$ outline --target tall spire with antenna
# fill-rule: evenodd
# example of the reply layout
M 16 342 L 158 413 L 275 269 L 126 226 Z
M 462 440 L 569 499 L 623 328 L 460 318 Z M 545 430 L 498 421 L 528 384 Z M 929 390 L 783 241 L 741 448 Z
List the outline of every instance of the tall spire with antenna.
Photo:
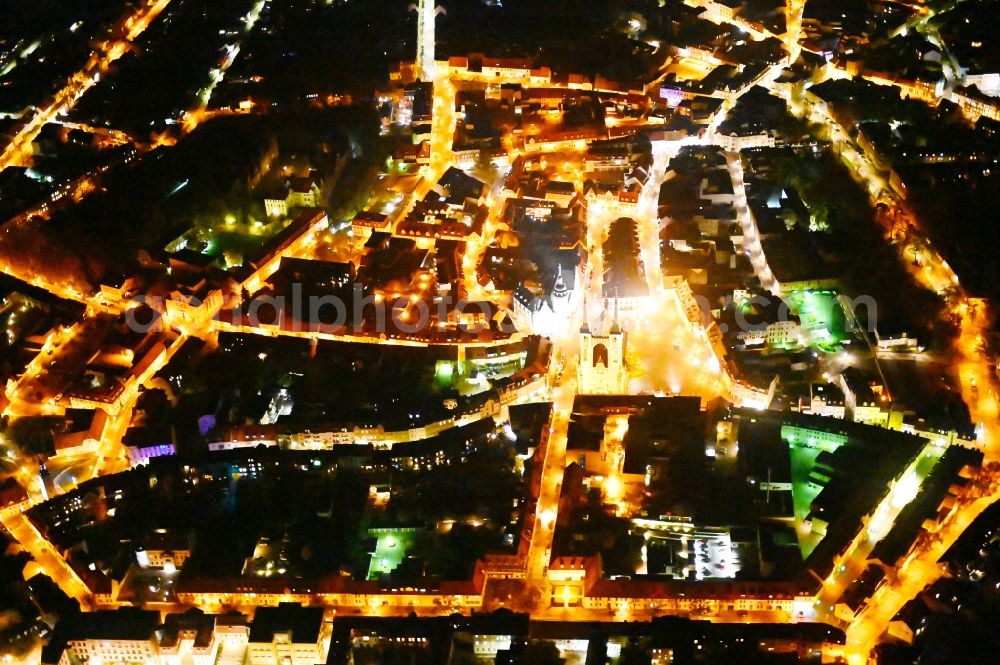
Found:
M 416 63 L 418 78 L 423 81 L 432 81 L 435 74 L 435 19 L 437 15 L 445 12 L 443 7 L 435 6 L 435 0 L 418 0 L 417 4 L 410 4 L 410 11 L 417 10 L 417 46 Z
M 614 297 L 614 315 L 613 322 L 611 328 L 611 334 L 617 334 L 621 333 L 621 329 L 619 324 L 618 309 L 618 301 L 619 301 L 617 288 L 616 287 Z
M 562 265 L 560 262 L 557 266 L 557 275 L 552 290 L 552 295 L 562 297 L 568 295 L 568 290 L 563 276 Z

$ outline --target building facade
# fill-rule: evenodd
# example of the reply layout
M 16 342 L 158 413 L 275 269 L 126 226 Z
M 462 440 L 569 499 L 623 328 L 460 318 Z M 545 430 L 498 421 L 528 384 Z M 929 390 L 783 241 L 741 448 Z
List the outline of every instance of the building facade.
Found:
M 594 335 L 590 330 L 589 325 L 585 322 L 579 336 L 580 344 L 580 358 L 578 366 L 578 391 L 582 394 L 625 394 L 627 381 L 625 354 L 626 335 L 615 320 L 608 334 Z

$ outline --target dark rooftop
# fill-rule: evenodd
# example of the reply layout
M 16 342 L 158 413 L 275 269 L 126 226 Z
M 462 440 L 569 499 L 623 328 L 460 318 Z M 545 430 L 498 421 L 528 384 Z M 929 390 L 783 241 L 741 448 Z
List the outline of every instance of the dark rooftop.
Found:
M 290 633 L 290 638 L 293 643 L 310 644 L 317 642 L 324 612 L 323 607 L 304 607 L 297 603 L 281 603 L 276 607 L 257 607 L 251 626 L 249 638 L 250 643 L 271 643 L 277 633 Z

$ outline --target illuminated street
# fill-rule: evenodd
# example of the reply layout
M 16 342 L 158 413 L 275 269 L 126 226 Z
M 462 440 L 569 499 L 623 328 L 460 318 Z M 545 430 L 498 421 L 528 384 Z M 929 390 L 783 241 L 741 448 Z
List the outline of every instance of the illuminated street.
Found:
M 84 68 L 72 76 L 66 86 L 60 90 L 22 126 L 0 153 L 0 170 L 23 163 L 25 151 L 30 150 L 30 145 L 45 124 L 66 113 L 87 91 L 98 83 L 102 74 L 106 72 L 112 63 L 124 55 L 132 42 L 144 31 L 169 4 L 171 0 L 153 0 L 136 8 L 135 12 L 121 19 L 116 35 L 91 54 Z

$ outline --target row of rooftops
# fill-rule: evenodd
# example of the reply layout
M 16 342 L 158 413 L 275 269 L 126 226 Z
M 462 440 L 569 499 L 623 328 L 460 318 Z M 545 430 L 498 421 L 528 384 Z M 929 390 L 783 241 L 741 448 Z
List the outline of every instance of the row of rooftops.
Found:
M 403 236 L 432 237 L 443 232 L 448 237 L 460 239 L 479 231 L 488 213 L 482 205 L 489 189 L 486 183 L 456 167 L 449 167 L 421 200 L 416 202 L 405 218 L 398 222 L 395 231 Z M 375 231 L 390 231 L 391 213 L 370 209 L 359 211 L 351 221 L 354 227 Z M 395 187 L 395 180 L 389 187 Z
M 214 291 L 219 290 L 225 293 L 238 291 L 239 283 L 247 279 L 260 268 L 278 257 L 311 228 L 321 224 L 327 219 L 324 209 L 307 207 L 273 236 L 246 256 L 242 265 L 225 270 L 218 266 L 217 258 L 188 248 L 172 252 L 164 252 L 152 260 L 157 260 L 170 271 L 169 298 L 178 302 L 203 301 Z M 106 288 L 113 290 L 135 287 L 126 278 L 119 283 L 109 284 Z
M 286 177 L 279 187 L 271 191 L 264 199 L 273 200 L 286 201 L 289 195 L 293 193 L 300 194 L 318 193 L 320 189 L 320 180 L 315 170 L 311 170 L 308 175 L 303 176 L 293 175 Z
M 180 613 L 169 613 L 162 621 L 160 611 L 127 607 L 114 610 L 102 610 L 81 613 L 61 619 L 50 643 L 43 652 L 42 663 L 56 663 L 67 643 L 90 641 L 151 642 L 160 653 L 175 651 L 182 640 L 191 640 L 195 649 L 208 649 L 218 632 L 241 633 L 247 637 L 249 644 L 271 644 L 277 635 L 287 635 L 293 644 L 316 645 L 319 639 L 323 623 L 324 609 L 320 607 L 305 607 L 296 603 L 282 603 L 274 607 L 260 607 L 256 609 L 252 620 L 236 611 L 225 614 L 206 614 L 196 608 Z
M 253 464 L 301 466 L 365 465 L 391 467 L 408 459 L 435 455 L 441 452 L 457 456 L 471 445 L 477 445 L 487 440 L 489 435 L 497 430 L 491 418 L 486 418 L 445 430 L 435 436 L 384 449 L 368 444 L 339 444 L 324 450 L 284 450 L 273 447 L 243 447 L 212 452 L 203 457 L 192 458 L 180 456 L 150 458 L 149 463 L 123 473 L 97 477 L 81 482 L 77 488 L 38 504 L 26 511 L 27 517 L 60 548 L 66 549 L 76 544 L 72 533 L 62 535 L 54 533 L 56 526 L 78 505 L 80 498 L 92 493 L 101 498 L 129 492 L 163 473 L 171 473 L 187 465 L 189 472 L 216 478 L 227 477 L 233 467 Z M 169 532 L 161 537 L 153 536 L 148 549 L 154 545 L 184 546 L 185 539 Z M 242 436 L 251 442 L 262 432 L 258 429 L 248 431 L 240 429 L 231 434 L 238 440 Z M 489 399 L 500 402 L 499 392 L 487 393 L 477 396 L 481 403 L 470 402 L 469 406 L 484 406 Z M 272 437 L 288 430 L 276 424 L 266 431 Z
M 611 415 L 630 415 L 630 426 L 623 443 L 625 450 L 623 469 L 626 473 L 643 473 L 651 460 L 663 454 L 661 443 L 668 441 L 686 451 L 697 449 L 703 437 L 705 424 L 699 397 L 663 397 L 648 395 L 626 396 L 610 396 L 580 395 L 574 401 L 570 437 L 567 445 L 569 450 L 598 450 L 603 438 L 604 420 Z
M 336 616 L 332 622 L 330 648 L 326 662 L 332 665 L 351 663 L 354 644 L 364 644 L 374 648 L 380 641 L 412 645 L 447 658 L 455 638 L 462 635 L 478 638 L 501 637 L 522 645 L 532 640 L 570 640 L 592 642 L 594 654 L 605 651 L 608 638 L 649 638 L 654 648 L 691 648 L 700 643 L 723 642 L 761 644 L 778 641 L 816 648 L 823 644 L 844 644 L 844 632 L 822 624 L 720 624 L 677 617 L 660 617 L 647 622 L 609 623 L 594 621 L 532 621 L 528 615 L 499 610 L 491 613 L 429 617 L 390 617 Z M 170 613 L 161 623 L 159 612 L 129 608 L 81 614 L 57 627 L 58 640 L 44 650 L 42 663 L 56 664 L 66 641 L 91 640 L 151 641 L 162 654 L 176 651 L 181 640 L 192 640 L 196 649 L 208 648 L 218 633 L 248 633 L 249 644 L 271 644 L 277 635 L 288 635 L 292 644 L 316 646 L 322 635 L 324 608 L 284 602 L 276 607 L 258 607 L 252 620 L 237 612 L 213 615 L 195 609 L 182 613 Z
M 301 595 L 305 596 L 322 595 L 372 596 L 401 593 L 419 595 L 475 596 L 483 593 L 483 578 L 464 580 L 447 580 L 425 577 L 409 581 L 395 580 L 358 580 L 334 574 L 318 579 L 308 579 L 273 577 L 204 578 L 192 577 L 182 578 L 178 581 L 176 591 L 182 598 L 189 594 L 193 597 L 202 594 L 229 595 Z
M 251 444 L 255 442 L 269 442 L 300 435 L 314 434 L 351 435 L 363 440 L 368 436 L 378 437 L 392 431 L 379 424 L 351 423 L 315 423 L 305 428 L 299 425 L 279 423 L 265 425 L 237 425 L 219 434 L 218 441 L 225 442 Z M 471 433 L 474 437 L 479 430 L 490 431 L 486 419 L 473 424 L 448 430 L 434 437 L 418 441 L 408 442 L 405 446 L 395 447 L 392 452 L 375 449 L 363 444 L 356 443 L 333 446 L 330 450 L 348 457 L 372 456 L 376 459 L 382 458 L 416 456 L 448 445 L 455 439 L 466 440 Z M 529 361 L 542 360 L 539 356 L 547 351 L 539 346 L 540 338 L 533 337 L 510 344 L 507 353 L 526 352 Z M 484 400 L 492 397 L 499 400 L 500 396 L 487 393 L 473 397 L 463 398 L 453 415 L 459 417 L 476 413 L 482 409 Z M 470 353 L 468 357 L 475 357 Z
M 449 72 L 479 74 L 486 76 L 502 76 L 522 78 L 541 84 L 549 84 L 570 88 L 599 90 L 624 94 L 629 92 L 627 86 L 599 75 L 593 77 L 584 74 L 570 73 L 553 73 L 548 66 L 534 67 L 531 58 L 498 58 L 475 53 L 465 56 L 451 56 L 447 62 Z
M 821 624 L 726 624 L 675 617 L 660 617 L 644 622 L 550 621 L 531 620 L 529 616 L 502 609 L 488 614 L 442 617 L 338 617 L 334 620 L 330 654 L 327 662 L 331 665 L 345 665 L 351 661 L 351 648 L 356 643 L 373 645 L 382 639 L 393 645 L 412 639 L 420 650 L 445 658 L 453 651 L 452 642 L 464 636 L 476 638 L 510 638 L 510 651 L 518 650 L 528 643 L 538 640 L 588 642 L 586 662 L 606 662 L 608 650 L 608 640 L 627 639 L 648 644 L 650 649 L 696 650 L 699 644 L 723 643 L 760 645 L 782 642 L 815 649 L 824 644 L 844 644 L 844 631 Z
M 415 237 L 463 240 L 472 235 L 480 235 L 488 215 L 488 210 L 482 205 L 466 205 L 458 209 L 441 201 L 430 201 L 426 199 L 416 203 L 411 213 L 396 225 L 395 234 L 404 237 Z

